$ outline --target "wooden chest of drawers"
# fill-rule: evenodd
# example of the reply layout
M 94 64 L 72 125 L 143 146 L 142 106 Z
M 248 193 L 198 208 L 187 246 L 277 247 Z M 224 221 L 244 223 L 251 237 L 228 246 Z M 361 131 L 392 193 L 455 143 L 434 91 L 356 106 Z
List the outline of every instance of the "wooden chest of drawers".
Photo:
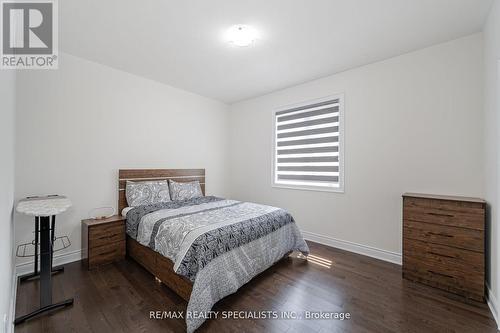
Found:
M 405 193 L 403 197 L 403 277 L 410 280 L 419 282 L 455 293 L 477 301 L 484 301 L 485 260 L 484 255 L 485 233 L 485 203 L 482 199 Z
M 83 254 L 89 270 L 105 264 L 124 259 L 126 252 L 126 247 L 125 218 L 117 215 L 109 218 L 100 220 L 88 219 L 82 221 L 82 240 Z

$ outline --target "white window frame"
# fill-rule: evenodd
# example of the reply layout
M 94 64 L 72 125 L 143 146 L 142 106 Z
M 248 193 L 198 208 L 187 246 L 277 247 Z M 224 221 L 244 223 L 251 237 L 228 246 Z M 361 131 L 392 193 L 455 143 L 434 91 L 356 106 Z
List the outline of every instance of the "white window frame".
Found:
M 342 93 L 332 95 L 312 100 L 309 100 L 281 107 L 272 111 L 272 147 L 271 186 L 274 188 L 278 188 L 315 191 L 344 193 L 345 191 L 345 145 L 344 136 L 345 132 L 344 119 L 344 94 Z M 293 108 L 300 107 L 328 101 L 338 99 L 339 101 L 339 187 L 330 187 L 310 185 L 298 185 L 284 184 L 277 182 L 276 173 L 277 159 L 276 134 L 276 112 L 287 110 Z

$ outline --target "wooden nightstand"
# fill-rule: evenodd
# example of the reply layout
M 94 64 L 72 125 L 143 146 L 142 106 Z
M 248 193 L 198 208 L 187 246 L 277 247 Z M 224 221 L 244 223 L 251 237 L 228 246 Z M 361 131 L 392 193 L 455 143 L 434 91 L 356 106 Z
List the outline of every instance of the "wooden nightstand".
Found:
M 107 264 L 124 259 L 126 252 L 126 244 L 125 217 L 116 215 L 102 220 L 90 219 L 82 220 L 82 239 L 83 257 L 86 258 L 85 263 L 90 270 L 102 265 Z

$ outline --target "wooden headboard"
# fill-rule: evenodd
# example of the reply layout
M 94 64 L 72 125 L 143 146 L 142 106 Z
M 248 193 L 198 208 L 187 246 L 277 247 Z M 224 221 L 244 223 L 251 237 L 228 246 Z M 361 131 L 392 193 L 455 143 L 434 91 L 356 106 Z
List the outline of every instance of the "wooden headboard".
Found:
M 121 214 L 121 212 L 127 205 L 125 193 L 126 182 L 127 180 L 134 181 L 169 180 L 180 182 L 186 182 L 198 180 L 200 183 L 203 194 L 205 194 L 205 169 L 119 169 L 118 194 L 118 214 Z

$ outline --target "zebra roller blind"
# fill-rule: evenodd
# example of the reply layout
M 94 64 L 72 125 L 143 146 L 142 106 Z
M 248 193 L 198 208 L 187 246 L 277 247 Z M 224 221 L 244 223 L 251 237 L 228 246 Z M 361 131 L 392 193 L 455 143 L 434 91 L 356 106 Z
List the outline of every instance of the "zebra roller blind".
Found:
M 280 186 L 316 189 L 342 190 L 343 185 L 342 176 L 342 138 L 341 134 L 342 126 L 342 97 L 338 96 L 319 102 L 311 103 L 275 112 L 274 117 L 275 128 L 274 167 L 274 184 Z

